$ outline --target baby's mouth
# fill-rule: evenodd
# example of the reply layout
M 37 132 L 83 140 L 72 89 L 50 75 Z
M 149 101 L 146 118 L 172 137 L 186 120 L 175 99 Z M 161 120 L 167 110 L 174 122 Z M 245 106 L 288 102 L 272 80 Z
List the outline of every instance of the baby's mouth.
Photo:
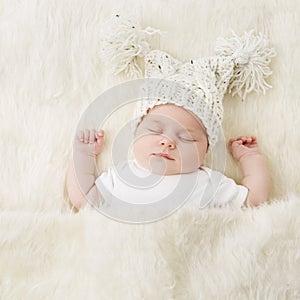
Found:
M 168 160 L 176 160 L 174 159 L 167 154 L 165 153 L 153 153 L 151 154 L 157 156 L 162 157 Z

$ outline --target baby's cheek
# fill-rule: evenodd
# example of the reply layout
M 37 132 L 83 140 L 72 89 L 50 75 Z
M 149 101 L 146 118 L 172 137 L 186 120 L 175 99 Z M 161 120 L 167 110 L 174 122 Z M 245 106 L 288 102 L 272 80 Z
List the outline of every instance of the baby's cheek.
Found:
M 185 162 L 195 161 L 198 155 L 197 153 L 198 153 L 196 148 L 192 146 L 182 145 L 184 146 L 178 147 L 178 153 L 182 161 Z
M 137 140 L 139 141 L 135 141 L 133 144 L 133 152 L 136 157 L 137 155 L 138 157 L 139 153 L 141 153 L 142 147 L 141 141 Z
M 201 145 L 194 144 L 189 150 L 188 159 L 195 165 L 200 166 L 202 163 L 204 159 L 206 151 L 207 150 L 203 148 L 205 147 L 201 147 Z
M 143 136 L 141 137 L 136 139 L 133 144 L 133 152 L 135 156 L 139 156 L 144 155 L 149 151 L 151 145 L 151 141 L 150 141 L 148 136 Z

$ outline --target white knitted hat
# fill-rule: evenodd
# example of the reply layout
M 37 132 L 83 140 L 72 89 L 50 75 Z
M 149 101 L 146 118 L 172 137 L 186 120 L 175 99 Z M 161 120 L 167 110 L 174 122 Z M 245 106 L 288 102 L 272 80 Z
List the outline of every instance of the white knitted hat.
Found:
M 161 104 L 171 103 L 185 108 L 199 117 L 206 129 L 210 146 L 214 146 L 217 141 L 223 118 L 223 97 L 226 92 L 236 94 L 245 100 L 248 93 L 254 90 L 258 93 L 264 93 L 270 86 L 265 80 L 271 73 L 269 66 L 271 58 L 275 56 L 274 48 L 269 48 L 267 39 L 261 34 L 255 35 L 253 30 L 245 33 L 241 38 L 234 33 L 232 38 L 219 38 L 216 43 L 215 56 L 193 59 L 187 62 L 182 62 L 174 58 L 168 53 L 158 50 L 150 50 L 150 46 L 146 41 L 146 34 L 151 35 L 160 31 L 149 27 L 143 31 L 137 21 L 120 18 L 119 14 L 114 19 L 110 20 L 110 28 L 114 28 L 103 39 L 102 57 L 105 62 L 112 67 L 110 63 L 114 61 L 113 68 L 114 75 L 124 71 L 131 76 L 140 77 L 142 71 L 137 63 L 137 57 L 144 57 L 144 64 L 145 68 L 144 77 L 152 80 L 146 80 L 141 93 L 142 100 L 137 102 L 135 116 L 139 119 L 147 113 L 148 109 Z

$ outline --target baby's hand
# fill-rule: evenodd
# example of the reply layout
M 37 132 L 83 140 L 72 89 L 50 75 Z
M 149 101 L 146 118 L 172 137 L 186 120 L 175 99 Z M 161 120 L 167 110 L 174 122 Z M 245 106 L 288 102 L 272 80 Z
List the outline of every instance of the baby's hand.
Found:
M 97 131 L 93 129 L 91 130 L 87 129 L 79 131 L 76 135 L 74 146 L 76 151 L 77 150 L 88 155 L 98 155 L 101 151 L 104 141 L 104 132 L 103 130 Z
M 252 136 L 248 137 L 241 136 L 235 139 L 230 139 L 228 144 L 228 148 L 230 152 L 235 159 L 239 161 L 243 156 L 247 155 L 260 154 L 259 148 L 257 142 L 256 137 Z

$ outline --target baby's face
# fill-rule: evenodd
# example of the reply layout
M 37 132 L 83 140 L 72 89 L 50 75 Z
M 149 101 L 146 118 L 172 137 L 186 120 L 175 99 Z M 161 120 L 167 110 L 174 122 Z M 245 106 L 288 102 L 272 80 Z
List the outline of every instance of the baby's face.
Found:
M 181 107 L 171 104 L 165 104 L 154 107 L 143 119 L 137 128 L 133 147 L 133 151 L 135 158 L 140 165 L 154 173 L 165 175 L 170 175 L 194 172 L 202 165 L 208 146 L 207 136 L 204 128 L 200 121 L 193 114 Z

